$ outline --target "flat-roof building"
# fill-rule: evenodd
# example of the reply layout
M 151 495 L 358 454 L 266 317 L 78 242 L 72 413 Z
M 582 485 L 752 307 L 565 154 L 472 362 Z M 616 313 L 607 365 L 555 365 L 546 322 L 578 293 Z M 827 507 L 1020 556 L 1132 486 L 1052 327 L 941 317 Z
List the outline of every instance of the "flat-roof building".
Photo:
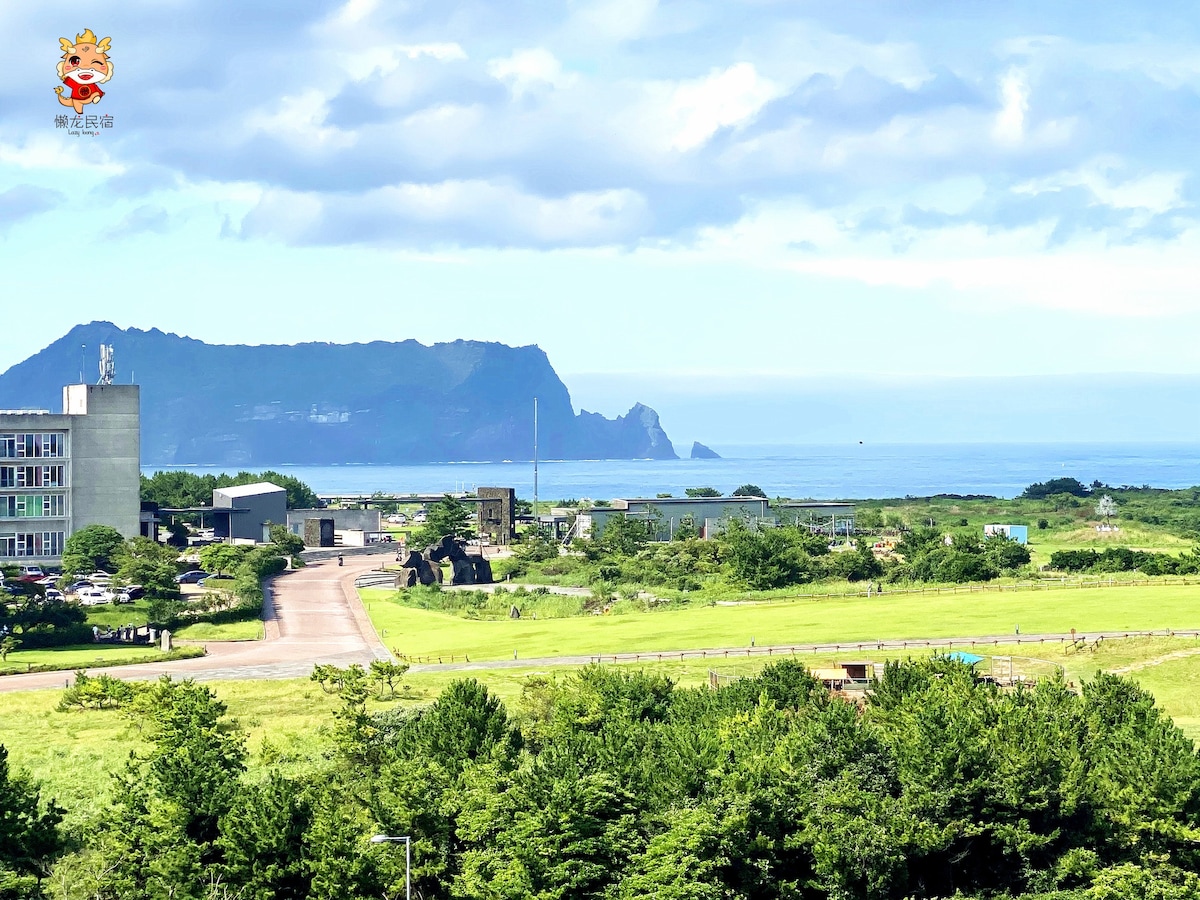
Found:
M 738 519 L 753 527 L 763 526 L 772 527 L 778 524 L 796 525 L 831 534 L 854 532 L 854 504 L 835 502 L 786 502 L 774 504 L 768 499 L 754 496 L 733 496 L 729 497 L 701 497 L 638 499 L 615 499 L 610 506 L 592 508 L 580 514 L 575 530 L 578 534 L 598 537 L 612 516 L 623 515 L 631 519 L 644 520 L 654 540 L 669 540 L 680 526 L 692 526 L 701 537 L 711 537 L 721 532 L 730 519 Z
M 0 410 L 0 560 L 59 564 L 66 538 L 89 525 L 110 525 L 126 537 L 136 537 L 141 530 L 140 477 L 140 393 L 138 385 L 78 384 L 63 387 L 63 411 L 60 415 L 40 410 Z
M 287 525 L 287 496 L 285 488 L 269 482 L 261 482 L 252 484 L 213 489 L 213 521 L 214 537 L 221 539 L 259 542 L 266 543 L 270 541 L 269 525 Z

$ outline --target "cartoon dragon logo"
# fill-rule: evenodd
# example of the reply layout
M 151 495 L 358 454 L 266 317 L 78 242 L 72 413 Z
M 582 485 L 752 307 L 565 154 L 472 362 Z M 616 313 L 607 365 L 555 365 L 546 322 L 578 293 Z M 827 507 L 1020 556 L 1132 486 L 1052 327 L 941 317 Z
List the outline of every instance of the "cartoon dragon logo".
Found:
M 109 81 L 113 72 L 113 65 L 108 56 L 111 42 L 110 36 L 99 40 L 89 28 L 76 36 L 74 43 L 69 38 L 59 38 L 63 55 L 56 69 L 63 85 L 54 88 L 60 105 L 73 107 L 77 114 L 82 113 L 84 105 L 97 103 L 105 95 L 99 86 Z

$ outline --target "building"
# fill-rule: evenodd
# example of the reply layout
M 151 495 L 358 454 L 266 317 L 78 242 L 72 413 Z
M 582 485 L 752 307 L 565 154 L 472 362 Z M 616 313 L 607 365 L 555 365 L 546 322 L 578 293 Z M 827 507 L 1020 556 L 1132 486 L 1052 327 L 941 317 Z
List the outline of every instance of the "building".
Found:
M 360 531 L 370 534 L 379 534 L 382 530 L 381 512 L 376 509 L 355 509 L 322 508 L 318 509 L 295 509 L 286 511 L 286 523 L 290 532 L 301 536 L 305 535 L 306 521 L 312 519 L 331 519 L 334 523 L 334 529 L 338 531 Z
M 80 384 L 64 386 L 62 415 L 38 410 L 0 411 L 0 561 L 59 564 L 66 537 L 90 525 L 109 525 L 127 537 L 136 537 L 141 529 L 140 478 L 140 395 L 138 385 Z
M 693 498 L 615 499 L 610 507 L 595 507 L 579 514 L 574 534 L 599 536 L 607 522 L 616 515 L 645 520 L 655 540 L 669 540 L 680 526 L 692 526 L 702 538 L 712 537 L 724 530 L 726 521 L 737 518 L 753 528 L 786 524 L 801 527 L 807 526 L 817 532 L 831 534 L 853 534 L 855 510 L 854 504 L 831 502 L 787 502 L 774 505 L 764 497 L 735 497 Z
M 855 530 L 855 507 L 852 503 L 836 502 L 800 501 L 789 501 L 778 504 L 774 507 L 780 523 L 802 527 L 806 526 L 815 533 L 851 535 Z
M 595 507 L 579 514 L 576 532 L 584 536 L 600 537 L 608 521 L 616 516 L 645 521 L 654 540 L 669 540 L 678 528 L 686 525 L 695 528 L 701 537 L 711 537 L 724 529 L 724 523 L 731 518 L 737 518 L 753 526 L 760 524 L 776 524 L 768 500 L 758 497 L 689 498 L 615 499 L 606 507 Z
M 1028 526 L 1022 525 L 1000 524 L 988 524 L 984 526 L 984 537 L 1003 536 L 1020 544 L 1025 545 L 1028 541 Z
M 477 503 L 477 531 L 482 536 L 486 536 L 496 545 L 507 545 L 511 543 L 515 534 L 516 516 L 516 503 L 515 488 L 478 487 L 476 491 Z
M 270 525 L 287 525 L 287 497 L 285 488 L 266 482 L 245 485 L 213 489 L 213 525 L 214 537 L 231 541 L 270 542 Z

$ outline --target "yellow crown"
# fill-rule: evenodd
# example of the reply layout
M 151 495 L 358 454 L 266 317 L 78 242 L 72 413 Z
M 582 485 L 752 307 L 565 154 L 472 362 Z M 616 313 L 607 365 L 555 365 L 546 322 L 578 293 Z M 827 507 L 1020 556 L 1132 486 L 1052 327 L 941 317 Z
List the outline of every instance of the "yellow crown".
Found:
M 84 43 L 93 44 L 93 45 L 97 43 L 97 38 L 91 29 L 85 29 L 84 32 L 76 36 L 76 44 Z

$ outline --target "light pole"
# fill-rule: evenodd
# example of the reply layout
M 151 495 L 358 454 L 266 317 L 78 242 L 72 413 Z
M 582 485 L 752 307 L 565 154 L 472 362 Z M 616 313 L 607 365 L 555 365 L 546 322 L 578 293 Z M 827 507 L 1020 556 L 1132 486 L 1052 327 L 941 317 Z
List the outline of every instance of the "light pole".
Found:
M 406 864 L 406 900 L 411 900 L 411 836 L 393 836 L 378 834 L 370 837 L 370 842 L 374 844 L 403 842 L 405 844 Z

